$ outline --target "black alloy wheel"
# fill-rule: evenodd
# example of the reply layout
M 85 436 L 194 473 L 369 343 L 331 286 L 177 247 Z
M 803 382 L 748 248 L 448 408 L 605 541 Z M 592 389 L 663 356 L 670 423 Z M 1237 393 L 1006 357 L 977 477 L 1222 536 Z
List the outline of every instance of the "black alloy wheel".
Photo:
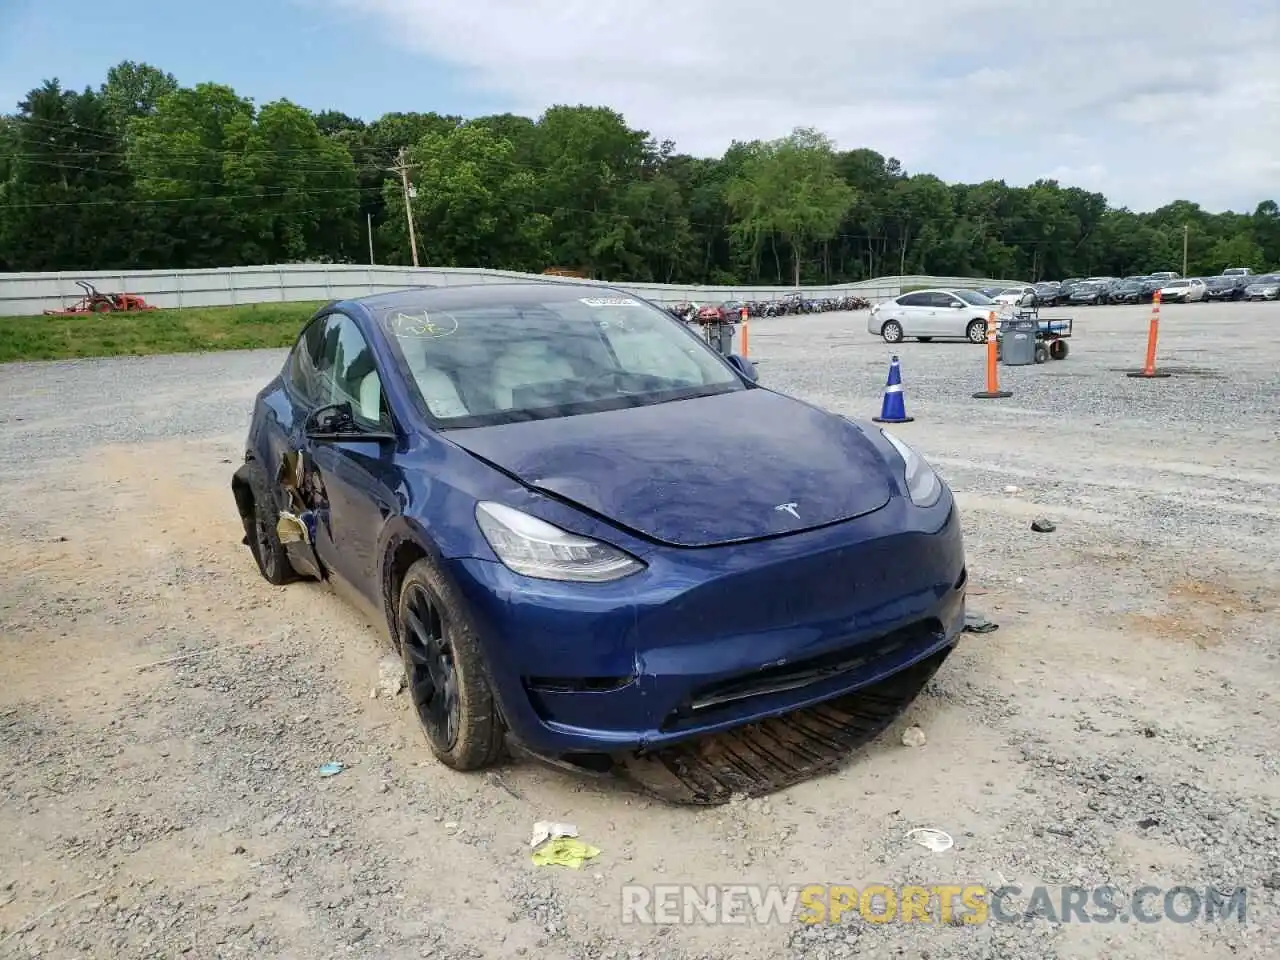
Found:
M 445 619 L 423 585 L 415 583 L 409 585 L 402 609 L 403 617 L 400 627 L 402 657 L 405 666 L 407 683 L 417 715 L 433 747 L 442 753 L 449 753 L 456 744 L 461 718 L 458 675 Z

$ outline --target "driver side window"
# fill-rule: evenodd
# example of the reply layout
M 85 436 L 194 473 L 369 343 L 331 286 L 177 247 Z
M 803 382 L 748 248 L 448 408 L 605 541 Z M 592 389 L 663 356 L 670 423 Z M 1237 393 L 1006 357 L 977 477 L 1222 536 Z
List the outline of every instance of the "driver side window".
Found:
M 371 427 L 387 428 L 390 420 L 379 374 L 372 350 L 352 319 L 341 313 L 333 313 L 324 318 L 316 355 L 317 399 L 320 404 L 349 403 L 355 420 Z

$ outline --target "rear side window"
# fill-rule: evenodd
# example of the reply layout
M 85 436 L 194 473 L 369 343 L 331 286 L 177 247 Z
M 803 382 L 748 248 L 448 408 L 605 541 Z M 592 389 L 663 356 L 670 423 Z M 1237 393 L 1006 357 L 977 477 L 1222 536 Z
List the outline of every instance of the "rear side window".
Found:
M 912 307 L 920 307 L 930 305 L 929 295 L 920 293 L 913 293 L 899 297 L 896 302 L 901 306 Z

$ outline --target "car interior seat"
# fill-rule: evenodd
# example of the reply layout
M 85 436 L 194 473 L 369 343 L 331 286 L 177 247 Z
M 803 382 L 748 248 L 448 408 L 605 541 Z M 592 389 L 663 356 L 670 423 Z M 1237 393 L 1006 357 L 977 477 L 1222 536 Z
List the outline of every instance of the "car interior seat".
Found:
M 447 372 L 429 362 L 428 358 L 423 352 L 412 350 L 405 350 L 405 358 L 430 413 L 439 418 L 446 419 L 469 416 L 472 412 L 462 398 L 456 385 Z
M 364 376 L 359 383 L 358 392 L 358 413 L 365 420 L 374 423 L 379 423 L 382 419 L 382 400 L 381 381 L 375 369 Z
M 497 410 L 510 410 L 516 405 L 513 398 L 514 391 L 520 387 L 576 378 L 577 374 L 572 365 L 563 357 L 551 352 L 545 343 L 537 340 L 527 340 L 507 345 L 494 361 L 492 369 L 493 403 Z

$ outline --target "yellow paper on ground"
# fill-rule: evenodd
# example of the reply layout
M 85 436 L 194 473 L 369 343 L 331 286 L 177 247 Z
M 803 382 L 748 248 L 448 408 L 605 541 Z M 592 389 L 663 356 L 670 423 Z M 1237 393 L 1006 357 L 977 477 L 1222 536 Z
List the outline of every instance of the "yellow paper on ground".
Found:
M 588 860 L 599 855 L 600 850 L 575 838 L 560 837 L 548 841 L 537 848 L 532 855 L 533 864 L 541 866 L 557 865 L 578 869 Z

